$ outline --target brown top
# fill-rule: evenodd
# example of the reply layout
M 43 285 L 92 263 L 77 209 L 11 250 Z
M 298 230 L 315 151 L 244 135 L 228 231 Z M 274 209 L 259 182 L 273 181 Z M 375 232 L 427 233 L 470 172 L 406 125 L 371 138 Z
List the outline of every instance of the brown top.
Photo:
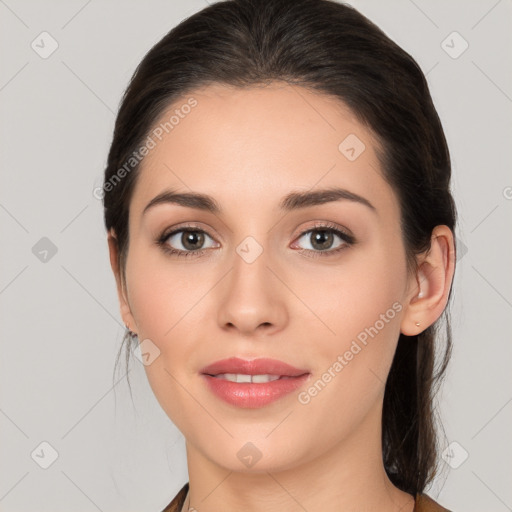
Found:
M 449 510 L 441 506 L 427 495 L 425 494 L 416 494 L 415 505 L 413 512 L 450 512 Z M 162 512 L 180 512 L 185 500 L 188 491 L 189 483 L 187 482 L 177 494 L 173 500 L 169 503 Z

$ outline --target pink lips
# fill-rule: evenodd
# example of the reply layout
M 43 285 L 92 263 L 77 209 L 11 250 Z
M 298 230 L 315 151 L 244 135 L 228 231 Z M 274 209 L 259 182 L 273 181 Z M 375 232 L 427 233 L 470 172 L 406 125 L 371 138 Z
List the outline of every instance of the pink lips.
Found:
M 218 361 L 205 367 L 200 371 L 209 388 L 214 394 L 228 403 L 243 408 L 259 408 L 271 403 L 292 392 L 302 385 L 309 378 L 310 374 L 308 370 L 296 368 L 279 360 L 263 358 L 251 360 L 245 360 L 234 357 Z M 256 383 L 248 382 L 232 382 L 213 375 L 228 374 L 266 375 L 280 376 L 280 379 L 267 382 Z

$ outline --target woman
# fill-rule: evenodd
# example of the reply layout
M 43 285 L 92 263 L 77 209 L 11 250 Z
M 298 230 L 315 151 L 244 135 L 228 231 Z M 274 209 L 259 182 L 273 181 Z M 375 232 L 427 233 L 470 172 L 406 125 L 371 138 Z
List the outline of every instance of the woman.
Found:
M 450 159 L 445 137 L 424 76 L 414 60 L 357 10 L 330 0 L 229 0 L 213 4 L 180 23 L 152 48 L 137 68 L 120 106 L 105 174 L 104 190 L 105 224 L 128 346 L 140 344 L 148 380 L 161 406 L 186 439 L 189 480 L 164 511 L 307 510 L 446 511 L 423 491 L 435 476 L 438 452 L 433 397 L 450 355 L 451 337 L 447 313 L 455 267 L 455 205 L 450 190 Z M 444 357 L 436 367 L 433 350 L 444 340 Z M 446 318 L 445 340 L 439 338 L 441 315 Z

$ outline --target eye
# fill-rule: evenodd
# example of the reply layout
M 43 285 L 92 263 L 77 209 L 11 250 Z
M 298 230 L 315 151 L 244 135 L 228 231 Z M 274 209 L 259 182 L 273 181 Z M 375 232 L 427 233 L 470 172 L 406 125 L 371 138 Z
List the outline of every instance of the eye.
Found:
M 311 229 L 303 232 L 297 240 L 299 241 L 304 239 L 306 247 L 302 250 L 311 253 L 318 253 L 313 256 L 326 256 L 331 255 L 340 251 L 355 243 L 354 237 L 332 225 L 318 225 Z
M 204 231 L 192 226 L 176 229 L 169 233 L 164 233 L 157 242 L 167 252 L 179 256 L 196 256 L 202 254 L 207 248 L 215 247 L 215 243 L 211 237 Z M 212 243 L 208 246 L 204 246 L 206 239 L 210 239 Z

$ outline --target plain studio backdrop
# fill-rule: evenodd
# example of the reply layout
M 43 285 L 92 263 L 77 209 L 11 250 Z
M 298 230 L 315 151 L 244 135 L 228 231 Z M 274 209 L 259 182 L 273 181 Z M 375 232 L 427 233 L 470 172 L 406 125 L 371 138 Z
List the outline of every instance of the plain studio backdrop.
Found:
M 159 407 L 147 381 L 143 366 L 135 356 L 130 365 L 134 404 L 130 398 L 123 361 L 113 382 L 114 363 L 123 332 L 103 224 L 102 205 L 92 192 L 100 187 L 118 104 L 133 72 L 147 51 L 181 20 L 208 5 L 204 0 L 101 1 L 97 0 L 50 1 L 0 0 L 0 150 L 1 174 L 0 205 L 1 237 L 0 294 L 2 350 L 0 360 L 0 512 L 136 511 L 159 512 L 187 480 L 184 438 Z M 512 107 L 512 1 L 362 0 L 351 2 L 416 59 L 425 73 L 448 140 L 453 164 L 453 191 L 460 216 L 457 235 L 460 251 L 454 283 L 452 313 L 454 352 L 439 402 L 448 440 L 441 458 L 443 472 L 427 492 L 455 512 L 504 512 L 512 509 L 511 463 L 512 459 L 512 386 L 510 382 L 512 318 L 512 177 L 511 173 Z

